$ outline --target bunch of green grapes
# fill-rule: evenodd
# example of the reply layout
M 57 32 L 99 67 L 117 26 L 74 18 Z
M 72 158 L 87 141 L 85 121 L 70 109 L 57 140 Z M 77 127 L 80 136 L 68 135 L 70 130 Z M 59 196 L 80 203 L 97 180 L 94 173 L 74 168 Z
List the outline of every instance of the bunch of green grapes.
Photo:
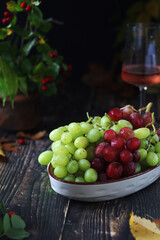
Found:
M 97 116 L 93 118 L 89 118 L 88 122 L 73 122 L 68 125 L 57 128 L 50 132 L 49 137 L 52 142 L 51 146 L 51 150 L 47 150 L 41 153 L 38 158 L 39 163 L 43 165 L 47 165 L 51 163 L 53 168 L 54 175 L 59 178 L 69 181 L 82 182 L 95 182 L 98 177 L 97 171 L 90 167 L 92 166 L 90 161 L 96 156 L 94 154 L 95 148 L 103 139 L 104 132 L 113 124 L 110 119 L 106 114 L 102 117 Z

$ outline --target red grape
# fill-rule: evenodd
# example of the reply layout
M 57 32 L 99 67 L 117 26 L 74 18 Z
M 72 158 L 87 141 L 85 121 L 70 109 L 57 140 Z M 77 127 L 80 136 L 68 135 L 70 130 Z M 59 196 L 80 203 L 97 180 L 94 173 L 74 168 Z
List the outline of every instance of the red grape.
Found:
M 133 156 L 133 160 L 134 162 L 138 162 L 140 159 L 140 153 L 138 151 L 134 151 L 133 153 L 132 151 Z
M 129 116 L 129 120 L 133 127 L 135 129 L 143 127 L 143 119 L 141 115 L 138 113 L 134 112 L 130 114 L 132 115 Z
M 97 181 L 104 182 L 108 179 L 107 176 L 107 174 L 103 172 L 99 172 L 101 173 L 98 173 L 98 177 Z
M 133 111 L 134 113 L 134 107 L 130 105 L 125 105 L 127 106 L 124 106 L 122 110 L 123 118 L 128 118 Z
M 100 158 L 103 158 L 103 151 L 104 147 L 106 147 L 110 145 L 106 142 L 102 142 L 99 144 L 98 145 L 95 149 L 95 155 Z
M 133 160 L 133 156 L 131 152 L 128 150 L 124 150 L 122 151 L 121 151 L 120 155 L 120 159 L 122 163 L 127 163 L 132 161 Z
M 106 171 L 107 164 L 105 160 L 102 158 L 94 158 L 91 162 L 91 167 L 93 168 L 98 172 L 102 172 Z
M 118 162 L 113 162 L 109 164 L 106 170 L 107 176 L 112 179 L 116 179 L 120 177 L 121 176 L 123 172 L 123 168 L 121 164 Z
M 128 140 L 130 138 L 134 137 L 134 131 L 129 127 L 125 127 L 119 130 L 121 131 L 118 132 L 118 136 L 122 137 L 126 140 Z
M 109 146 L 105 148 L 104 147 L 103 154 L 103 158 L 108 162 L 114 162 L 118 160 L 119 156 L 119 152 L 116 148 Z
M 104 138 L 109 144 L 113 138 L 117 136 L 117 134 L 114 130 L 110 129 L 109 129 L 105 131 L 104 136 Z
M 153 122 L 152 114 L 151 112 L 147 112 L 142 115 L 144 126 L 146 126 L 146 125 L 150 126 L 151 124 L 149 123 L 152 123 L 152 120 L 154 125 L 155 121 L 155 118 L 154 120 Z M 150 125 L 148 125 L 148 124 L 149 124 Z
M 125 140 L 123 138 L 119 137 L 116 137 L 112 139 L 111 143 L 111 147 L 114 147 L 118 149 L 118 150 L 122 150 L 124 148 Z
M 123 164 L 123 175 L 126 176 L 130 176 L 134 174 L 136 169 L 136 166 L 134 162 L 133 161 L 128 163 Z
M 111 119 L 111 120 L 116 121 L 120 120 L 121 118 L 122 120 L 122 111 L 118 108 L 114 108 L 110 110 L 108 114 Z
M 141 144 L 141 142 L 138 138 L 134 137 L 132 139 L 131 137 L 128 141 L 127 139 L 126 145 L 127 149 L 132 152 L 138 150 Z

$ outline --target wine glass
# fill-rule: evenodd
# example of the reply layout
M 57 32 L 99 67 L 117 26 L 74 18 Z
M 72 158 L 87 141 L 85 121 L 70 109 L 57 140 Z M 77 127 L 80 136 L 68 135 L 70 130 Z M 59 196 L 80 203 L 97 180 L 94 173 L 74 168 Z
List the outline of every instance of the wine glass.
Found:
M 160 25 L 153 23 L 135 23 L 133 24 L 127 24 L 126 29 L 125 42 L 124 57 L 122 66 L 122 70 L 121 74 L 122 80 L 128 83 L 139 87 L 140 95 L 140 108 L 144 107 L 146 103 L 145 102 L 145 92 L 148 86 L 160 83 Z

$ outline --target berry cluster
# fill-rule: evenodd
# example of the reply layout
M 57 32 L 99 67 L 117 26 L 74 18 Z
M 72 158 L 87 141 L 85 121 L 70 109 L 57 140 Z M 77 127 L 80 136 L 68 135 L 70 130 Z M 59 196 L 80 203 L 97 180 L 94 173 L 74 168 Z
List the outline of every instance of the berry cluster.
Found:
M 25 1 L 21 3 L 20 7 L 24 9 L 25 11 L 30 12 L 31 12 L 32 8 L 29 4 L 28 6 L 27 3 Z
M 54 80 L 54 78 L 52 77 L 48 77 L 44 78 L 41 82 L 42 84 L 42 91 L 46 91 L 48 89 L 47 84 L 53 82 Z
M 54 51 L 50 53 L 49 56 L 51 58 L 53 58 L 58 56 L 58 53 Z
M 4 18 L 2 20 L 3 25 L 4 24 L 8 24 L 12 21 L 13 17 L 13 14 L 11 12 L 7 11 L 5 11 L 4 14 Z

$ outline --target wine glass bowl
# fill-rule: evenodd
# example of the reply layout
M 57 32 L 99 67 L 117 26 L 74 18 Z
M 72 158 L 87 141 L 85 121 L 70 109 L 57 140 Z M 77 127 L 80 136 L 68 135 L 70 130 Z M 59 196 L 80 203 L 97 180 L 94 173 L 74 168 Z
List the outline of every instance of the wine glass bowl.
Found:
M 126 29 L 125 42 L 124 57 L 122 67 L 121 77 L 123 81 L 128 83 L 139 87 L 140 93 L 140 109 L 144 105 L 143 98 L 143 90 L 147 90 L 147 86 L 158 84 L 160 83 L 160 25 L 151 23 L 147 24 L 141 23 L 135 23 L 133 24 L 127 24 Z

